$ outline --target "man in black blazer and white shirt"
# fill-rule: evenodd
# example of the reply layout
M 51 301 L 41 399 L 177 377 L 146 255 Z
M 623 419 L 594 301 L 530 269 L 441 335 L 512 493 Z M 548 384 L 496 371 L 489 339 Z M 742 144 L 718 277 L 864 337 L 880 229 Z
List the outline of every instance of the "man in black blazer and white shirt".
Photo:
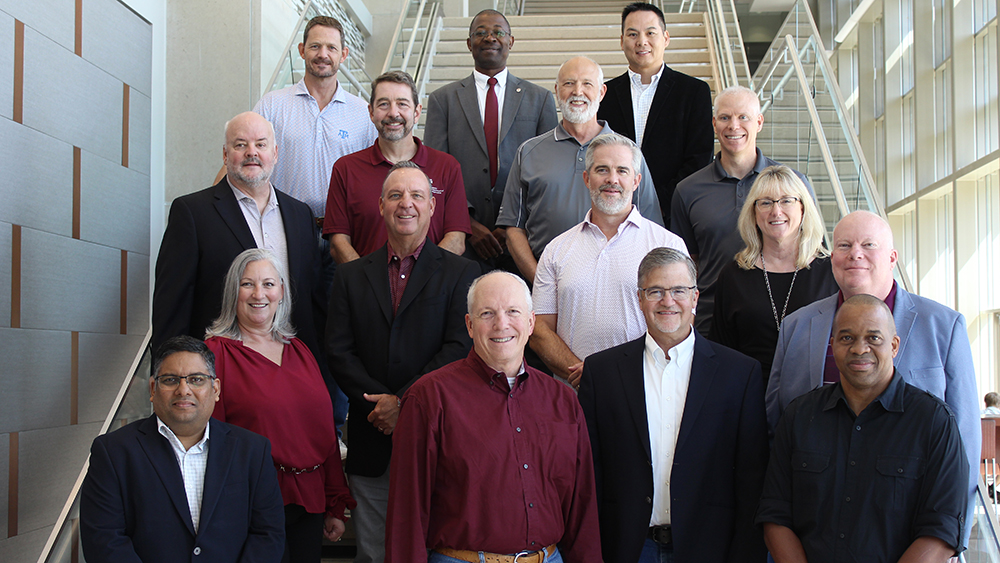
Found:
M 325 296 L 320 285 L 320 255 L 315 240 L 315 225 L 310 207 L 272 187 L 269 179 L 278 155 L 273 128 L 266 119 L 253 112 L 245 112 L 227 122 L 223 155 L 228 174 L 215 186 L 174 199 L 156 263 L 152 315 L 152 345 L 154 349 L 169 338 L 185 334 L 203 340 L 206 327 L 220 314 L 224 276 L 235 257 L 249 248 L 269 248 L 284 261 L 289 273 L 293 304 L 292 321 L 298 335 L 314 354 L 320 366 L 326 365 L 321 345 L 325 316 Z
M 666 553 L 677 563 L 701 562 L 758 563 L 766 559 L 762 533 L 752 522 L 761 493 L 769 453 L 761 371 L 758 361 L 701 337 L 692 327 L 698 296 L 694 263 L 686 254 L 666 247 L 650 251 L 639 265 L 637 297 L 646 320 L 647 333 L 635 340 L 586 357 L 579 396 L 587 422 L 594 460 L 602 550 L 605 563 L 659 562 Z
M 630 66 L 627 72 L 606 82 L 607 92 L 598 112 L 598 119 L 605 120 L 612 130 L 633 140 L 640 146 L 647 162 L 662 210 L 664 225 L 669 228 L 671 200 L 676 183 L 711 162 L 714 143 L 714 134 L 711 123 L 712 111 L 710 87 L 703 81 L 671 69 L 663 63 L 664 51 L 670 41 L 662 11 L 651 3 L 635 2 L 625 7 L 622 14 L 621 46 Z

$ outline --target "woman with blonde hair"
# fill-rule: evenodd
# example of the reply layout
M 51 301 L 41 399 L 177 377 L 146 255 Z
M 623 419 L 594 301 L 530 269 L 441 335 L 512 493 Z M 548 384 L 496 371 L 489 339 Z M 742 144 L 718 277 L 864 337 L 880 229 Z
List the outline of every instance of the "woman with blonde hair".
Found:
M 762 171 L 752 186 L 736 224 L 746 247 L 735 255 L 734 261 L 723 268 L 719 276 L 710 339 L 744 353 L 761 362 L 765 381 L 769 377 L 781 322 L 785 316 L 806 305 L 837 292 L 838 288 L 832 273 L 828 250 L 823 247 L 824 226 L 813 198 L 801 179 L 788 166 L 776 165 Z

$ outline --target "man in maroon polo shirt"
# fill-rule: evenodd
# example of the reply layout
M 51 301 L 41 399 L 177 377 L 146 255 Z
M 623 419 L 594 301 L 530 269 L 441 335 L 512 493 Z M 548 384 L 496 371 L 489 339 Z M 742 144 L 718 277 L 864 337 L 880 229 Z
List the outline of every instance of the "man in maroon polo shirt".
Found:
M 409 74 L 399 71 L 389 71 L 373 80 L 369 108 L 370 116 L 378 131 L 378 137 L 372 147 L 341 157 L 333 166 L 323 225 L 323 236 L 330 240 L 330 254 L 339 265 L 375 251 L 387 242 L 386 229 L 377 205 L 380 189 L 394 163 L 411 160 L 429 177 L 433 197 L 437 203 L 437 210 L 431 220 L 428 235 L 433 243 L 457 255 L 463 255 L 467 233 L 471 233 L 468 206 L 460 165 L 451 155 L 425 146 L 411 132 L 421 113 L 421 106 L 417 101 L 417 89 Z
M 506 272 L 494 272 L 478 278 L 469 289 L 466 324 L 474 346 L 468 356 L 422 377 L 405 394 L 393 440 L 386 536 L 386 563 L 436 563 L 489 560 L 504 563 L 548 563 L 561 560 L 567 563 L 601 562 L 593 463 L 586 422 L 573 390 L 523 363 L 523 351 L 535 321 L 529 290 L 521 278 Z

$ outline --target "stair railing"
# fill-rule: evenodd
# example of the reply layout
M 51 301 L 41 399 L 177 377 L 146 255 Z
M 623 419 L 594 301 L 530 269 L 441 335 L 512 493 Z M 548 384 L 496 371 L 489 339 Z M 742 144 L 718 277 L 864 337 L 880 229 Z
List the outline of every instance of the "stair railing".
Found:
M 886 217 L 883 204 L 853 125 L 851 117 L 809 9 L 804 0 L 797 0 L 752 79 L 768 123 L 757 139 L 757 146 L 765 154 L 806 174 L 811 180 L 829 233 L 840 218 L 854 210 L 865 209 Z M 896 268 L 896 276 L 905 289 L 912 288 L 904 268 Z
M 524 9 L 526 0 L 493 0 L 493 9 L 498 11 L 507 16 L 515 15 L 519 16 L 524 14 Z
M 404 2 L 386 58 L 382 67 L 382 73 L 392 70 L 394 58 L 401 57 L 401 62 L 398 69 L 411 74 L 421 93 L 428 78 L 430 64 L 442 22 L 441 11 L 441 4 L 439 0 L 410 0 Z M 405 40 L 405 44 L 400 53 L 400 46 Z M 419 35 L 424 30 L 423 37 Z
M 740 84 L 751 87 L 753 83 L 734 0 L 683 0 L 676 2 L 660 0 L 659 6 L 664 12 L 691 13 L 703 11 L 708 14 L 710 40 L 714 46 L 719 61 L 717 73 L 720 77 L 721 88 Z

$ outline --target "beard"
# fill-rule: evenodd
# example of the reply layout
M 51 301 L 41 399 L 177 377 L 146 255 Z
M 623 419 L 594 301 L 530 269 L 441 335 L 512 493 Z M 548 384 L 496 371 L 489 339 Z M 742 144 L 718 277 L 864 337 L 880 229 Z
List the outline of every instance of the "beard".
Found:
M 389 141 L 398 141 L 404 138 L 410 134 L 412 130 L 412 124 L 408 126 L 405 119 L 401 118 L 385 118 L 380 123 L 382 127 L 377 127 L 380 136 Z M 399 123 L 397 124 L 403 124 L 403 128 L 396 131 L 387 131 L 386 126 Z
M 230 175 L 240 182 L 250 187 L 256 188 L 269 182 L 269 178 L 273 168 L 268 169 L 264 167 L 259 159 L 255 158 L 250 158 L 243 160 L 240 166 L 230 170 L 227 169 L 227 174 Z M 242 167 L 252 163 L 261 166 L 260 171 L 256 176 L 251 176 L 244 173 Z
M 559 108 L 564 118 L 571 123 L 578 124 L 587 122 L 594 118 L 597 114 L 599 106 L 599 102 L 590 100 L 584 96 L 571 96 L 565 100 L 559 100 Z M 582 109 L 577 109 L 570 104 L 577 101 L 581 101 L 587 104 L 586 108 Z
M 591 199 L 594 206 L 599 211 L 607 215 L 617 215 L 632 205 L 631 198 L 622 197 L 614 200 L 610 200 L 602 196 L 602 190 L 611 189 L 615 189 L 622 193 L 620 186 L 616 186 L 612 184 L 606 184 L 595 190 L 591 190 Z
M 306 65 L 306 72 L 311 75 L 317 78 L 327 78 L 332 76 L 336 73 L 338 69 L 333 63 L 332 59 L 313 59 L 312 61 L 308 61 Z M 313 65 L 320 62 L 324 62 L 329 65 L 327 70 L 323 71 L 317 70 L 317 67 Z

